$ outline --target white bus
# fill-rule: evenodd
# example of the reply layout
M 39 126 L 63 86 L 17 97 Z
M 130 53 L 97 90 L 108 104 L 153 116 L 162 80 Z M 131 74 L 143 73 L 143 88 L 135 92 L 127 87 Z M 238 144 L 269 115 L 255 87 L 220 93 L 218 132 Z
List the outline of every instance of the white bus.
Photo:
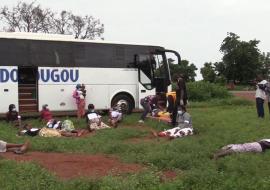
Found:
M 143 97 L 160 92 L 166 92 L 171 83 L 171 78 L 166 56 L 166 53 L 174 53 L 180 64 L 180 55 L 176 52 L 171 50 L 167 50 L 159 46 L 144 45 L 117 43 L 112 43 L 101 41 L 80 40 L 69 37 L 71 36 L 61 35 L 23 33 L 7 33 L 1 32 L 0 37 L 0 113 L 6 113 L 9 104 L 15 104 L 20 112 L 37 112 L 41 110 L 43 104 L 48 104 L 51 111 L 69 111 L 76 110 L 76 105 L 72 93 L 75 88 L 76 84 L 85 84 L 87 92 L 86 99 L 86 105 L 93 103 L 97 109 L 107 109 L 116 104 L 120 103 L 125 112 L 130 112 L 134 108 L 140 108 L 139 100 Z

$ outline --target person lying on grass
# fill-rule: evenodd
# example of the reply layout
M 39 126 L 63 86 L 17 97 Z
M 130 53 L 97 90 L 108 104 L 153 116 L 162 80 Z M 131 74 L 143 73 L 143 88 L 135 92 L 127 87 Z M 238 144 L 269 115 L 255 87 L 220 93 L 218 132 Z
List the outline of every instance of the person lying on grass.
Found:
M 69 137 L 79 137 L 85 134 L 89 133 L 89 131 L 84 129 L 71 131 L 71 132 L 63 130 L 52 128 L 45 127 L 41 128 L 34 128 L 29 124 L 25 124 L 24 127 L 24 129 L 18 132 L 18 135 L 22 136 L 24 135 L 33 136 L 50 137 L 62 137 L 60 136 Z
M 171 139 L 182 137 L 186 136 L 193 135 L 193 130 L 191 116 L 190 114 L 186 112 L 186 110 L 185 106 L 181 105 L 177 115 L 177 120 L 176 118 L 177 123 L 177 127 L 175 127 L 171 129 L 163 131 L 162 131 L 158 133 L 152 130 L 152 134 L 157 137 L 167 137 Z
M 260 153 L 265 151 L 265 150 L 270 148 L 270 139 L 263 139 L 257 142 L 253 142 L 240 144 L 230 144 L 223 147 L 215 153 L 213 154 L 212 158 L 215 159 L 229 155 L 231 155 L 237 153 L 243 153 L 247 152 Z
M 93 104 L 89 104 L 88 106 L 88 110 L 86 114 L 85 114 L 87 125 L 87 127 L 90 132 L 96 130 L 107 128 L 111 128 L 109 126 L 102 122 L 101 117 L 95 110 L 95 108 Z
M 180 129 L 179 127 L 176 127 L 171 129 L 163 131 L 162 131 L 158 133 L 157 132 L 153 130 L 151 131 L 154 136 L 157 137 L 168 137 L 166 138 L 171 139 L 180 138 L 186 136 L 193 135 L 193 129 L 189 128 Z
M 26 152 L 30 145 L 30 143 L 31 142 L 27 141 L 23 144 L 16 144 L 8 143 L 4 141 L 0 140 L 0 153 L 6 152 L 10 151 L 15 153 L 18 154 L 22 154 Z

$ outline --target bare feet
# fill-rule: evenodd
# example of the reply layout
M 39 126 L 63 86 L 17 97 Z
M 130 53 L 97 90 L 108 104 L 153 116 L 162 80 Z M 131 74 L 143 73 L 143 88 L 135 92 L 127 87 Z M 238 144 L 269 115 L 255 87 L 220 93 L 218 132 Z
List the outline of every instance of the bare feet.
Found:
M 158 137 L 158 136 L 157 132 L 151 129 L 151 132 L 154 137 Z
M 23 154 L 29 149 L 30 145 L 30 141 L 28 140 L 18 149 L 14 150 L 14 153 L 19 154 Z
M 30 142 L 31 141 L 27 140 L 20 149 L 21 152 L 24 153 L 30 148 Z

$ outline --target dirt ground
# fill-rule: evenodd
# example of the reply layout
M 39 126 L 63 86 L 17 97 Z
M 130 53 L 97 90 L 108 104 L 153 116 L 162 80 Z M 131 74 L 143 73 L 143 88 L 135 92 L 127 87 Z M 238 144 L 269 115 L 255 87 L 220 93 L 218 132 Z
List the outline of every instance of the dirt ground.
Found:
M 81 177 L 87 177 L 88 176 L 93 178 L 97 178 L 111 174 L 113 175 L 117 175 L 125 173 L 135 173 L 141 171 L 144 167 L 138 164 L 133 164 L 121 163 L 117 158 L 101 155 L 90 155 L 78 154 L 56 153 L 34 152 L 29 152 L 23 155 L 17 155 L 13 153 L 10 152 L 6 153 L 0 154 L 3 158 L 12 160 L 21 161 L 33 161 L 38 163 L 42 166 L 55 174 L 62 179 L 67 179 Z
M 129 164 L 120 162 L 116 157 L 103 155 L 91 155 L 79 154 L 57 153 L 35 152 L 29 152 L 22 155 L 18 155 L 11 152 L 6 153 L 1 153 L 0 156 L 6 159 L 19 161 L 20 162 L 35 162 L 39 164 L 45 168 L 53 173 L 61 179 L 65 180 L 75 178 L 81 177 L 98 178 L 106 176 L 111 175 L 115 176 L 128 173 L 136 173 L 141 171 L 147 168 L 143 166 L 138 164 Z M 174 179 L 178 175 L 173 171 L 164 171 L 160 177 L 161 181 L 165 181 Z
M 255 91 L 233 91 L 232 94 L 238 97 L 240 97 L 248 100 L 255 101 Z

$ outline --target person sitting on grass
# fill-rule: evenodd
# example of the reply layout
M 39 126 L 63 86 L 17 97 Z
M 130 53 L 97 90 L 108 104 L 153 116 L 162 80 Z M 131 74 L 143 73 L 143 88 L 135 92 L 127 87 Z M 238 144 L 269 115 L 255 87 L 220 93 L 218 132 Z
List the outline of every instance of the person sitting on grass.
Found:
M 167 137 L 170 139 L 178 138 L 186 136 L 193 135 L 194 131 L 193 132 L 192 122 L 190 114 L 186 112 L 185 106 L 181 105 L 177 115 L 177 120 L 176 118 L 177 123 L 177 127 L 157 133 L 156 131 L 152 130 L 152 134 L 157 137 Z
M 109 122 L 112 127 L 117 128 L 118 123 L 122 120 L 123 113 L 122 115 L 121 110 L 122 109 L 118 106 L 116 106 L 112 108 L 109 111 Z
M 93 104 L 89 104 L 88 106 L 88 110 L 86 114 L 85 115 L 86 117 L 87 127 L 90 132 L 94 130 L 97 130 L 106 128 L 110 128 L 109 126 L 102 122 L 101 117 L 95 110 L 95 108 Z
M 16 144 L 8 143 L 4 141 L 0 140 L 0 153 L 6 152 L 10 151 L 15 153 L 18 154 L 22 154 L 26 152 L 30 145 L 30 143 L 31 142 L 27 141 L 23 144 Z
M 270 148 L 270 139 L 262 139 L 262 140 L 255 142 L 246 143 L 240 144 L 230 144 L 223 147 L 213 154 L 212 158 L 216 160 L 217 159 L 224 156 L 231 155 L 237 153 L 242 153 L 249 152 L 258 153 L 265 152 L 265 150 Z
M 21 125 L 21 117 L 16 109 L 16 106 L 14 104 L 10 104 L 8 108 L 8 112 L 6 114 L 6 121 L 10 123 L 13 123 L 15 127 L 19 127 L 20 129 Z
M 50 121 L 53 117 L 52 118 L 52 113 L 50 111 L 48 107 L 48 104 L 46 104 L 42 106 L 42 110 L 40 114 L 40 116 L 41 120 L 45 122 L 49 122 L 49 119 Z
M 190 114 L 186 111 L 186 107 L 184 105 L 180 105 L 179 107 L 180 109 L 177 114 L 176 122 L 176 126 L 182 129 L 185 128 L 192 128 L 190 129 L 194 128 L 192 126 L 192 119 Z

